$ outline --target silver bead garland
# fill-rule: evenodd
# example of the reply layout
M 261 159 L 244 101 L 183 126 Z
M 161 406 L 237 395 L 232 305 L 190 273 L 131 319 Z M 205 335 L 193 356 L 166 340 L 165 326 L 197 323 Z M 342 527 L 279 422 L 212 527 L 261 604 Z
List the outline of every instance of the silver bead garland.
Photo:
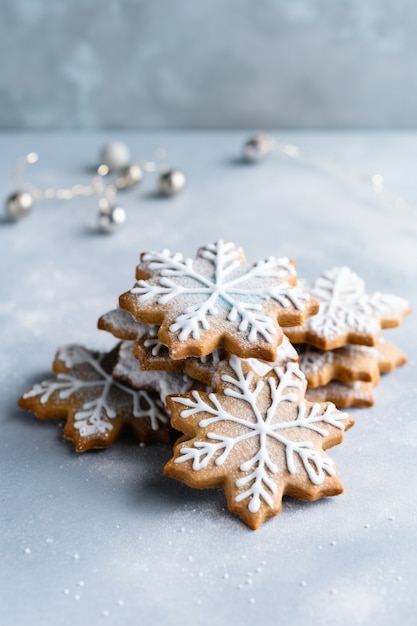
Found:
M 78 196 L 97 196 L 99 208 L 97 220 L 97 229 L 102 232 L 113 232 L 126 221 L 126 211 L 116 203 L 117 191 L 128 189 L 140 183 L 144 176 L 144 172 L 154 172 L 158 169 L 156 163 L 151 161 L 142 161 L 138 163 L 130 163 L 130 152 L 127 146 L 121 142 L 111 142 L 103 148 L 100 154 L 100 164 L 90 184 L 76 184 L 69 188 L 40 188 L 30 184 L 23 184 L 23 173 L 25 165 L 36 163 L 39 157 L 37 153 L 32 152 L 17 161 L 14 173 L 14 180 L 17 191 L 10 195 L 6 201 L 6 215 L 11 220 L 16 221 L 29 214 L 35 200 L 51 199 L 70 200 Z M 185 185 L 185 175 L 178 170 L 163 170 L 158 181 L 158 189 L 161 194 L 167 196 L 177 193 L 182 190 Z M 112 183 L 106 183 L 105 179 L 111 172 L 117 176 Z M 156 153 L 157 158 L 165 158 L 165 150 L 159 149 Z
M 417 213 L 417 208 L 408 203 L 404 199 L 389 192 L 385 189 L 383 176 L 379 173 L 375 173 L 371 175 L 365 175 L 350 167 L 331 155 L 307 148 L 288 142 L 282 141 L 278 141 L 265 133 L 257 133 L 246 141 L 243 147 L 243 156 L 246 160 L 254 162 L 258 161 L 275 150 L 279 153 L 296 160 L 310 162 L 328 168 L 352 183 L 371 189 L 378 197 L 381 202 L 392 208 L 412 213 Z

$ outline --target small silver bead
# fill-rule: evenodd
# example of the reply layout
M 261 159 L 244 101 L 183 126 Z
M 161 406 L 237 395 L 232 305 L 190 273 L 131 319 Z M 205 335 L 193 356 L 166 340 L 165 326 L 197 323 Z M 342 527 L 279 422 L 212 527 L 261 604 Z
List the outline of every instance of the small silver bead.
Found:
M 131 164 L 121 169 L 119 178 L 116 181 L 116 185 L 118 189 L 124 189 L 138 184 L 142 181 L 143 177 L 143 171 L 139 164 Z
M 246 142 L 243 147 L 243 154 L 246 159 L 250 161 L 257 161 L 261 159 L 270 153 L 273 149 L 275 145 L 275 140 L 270 136 L 264 133 L 257 133 Z
M 9 196 L 6 202 L 6 211 L 9 218 L 16 221 L 28 215 L 32 207 L 33 203 L 33 197 L 29 192 L 25 191 L 18 191 Z
M 110 233 L 115 231 L 126 221 L 126 212 L 122 207 L 116 206 L 112 206 L 107 200 L 102 200 L 99 204 L 98 224 L 98 228 L 101 232 Z
M 130 161 L 130 152 L 128 147 L 125 143 L 118 141 L 114 141 L 104 146 L 100 154 L 100 163 L 107 165 L 110 170 L 114 171 L 118 171 L 128 166 Z
M 186 179 L 185 175 L 182 171 L 178 170 L 169 170 L 162 173 L 159 178 L 159 191 L 162 195 L 169 196 L 173 195 L 177 193 L 183 189 L 186 183 Z

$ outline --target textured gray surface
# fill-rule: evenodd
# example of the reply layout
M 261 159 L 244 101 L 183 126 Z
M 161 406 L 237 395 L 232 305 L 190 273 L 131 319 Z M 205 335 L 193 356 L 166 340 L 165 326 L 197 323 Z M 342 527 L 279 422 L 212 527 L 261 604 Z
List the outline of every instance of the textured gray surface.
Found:
M 113 237 L 100 237 L 91 229 L 96 211 L 94 200 L 38 205 L 31 216 L 17 224 L 0 223 L 1 296 L 0 301 L 0 382 L 1 570 L 2 622 L 12 626 L 90 624 L 163 625 L 192 624 L 277 624 L 295 625 L 415 624 L 417 566 L 415 556 L 417 523 L 415 458 L 417 439 L 416 331 L 415 314 L 386 335 L 409 354 L 410 363 L 380 381 L 375 408 L 354 412 L 358 424 L 346 434 L 345 443 L 331 451 L 346 491 L 341 497 L 309 504 L 286 498 L 282 513 L 253 533 L 226 510 L 222 491 L 194 491 L 161 475 L 171 452 L 162 446 L 143 448 L 125 440 L 106 451 L 76 455 L 71 444 L 62 440 L 62 428 L 56 423 L 44 423 L 16 408 L 17 397 L 30 385 L 47 375 L 57 346 L 76 341 L 97 348 L 110 348 L 114 339 L 95 328 L 98 316 L 114 306 L 118 295 L 131 285 L 139 251 L 166 247 L 192 255 L 199 245 L 223 237 L 243 246 L 252 260 L 274 254 L 295 257 L 300 276 L 310 279 L 335 264 L 348 264 L 365 278 L 370 290 L 378 289 L 408 297 L 417 308 L 417 216 L 382 206 L 370 192 L 344 180 L 319 165 L 287 160 L 276 155 L 258 166 L 242 166 L 235 157 L 245 136 L 232 132 L 221 134 L 125 134 L 134 154 L 147 154 L 164 144 L 174 165 L 184 168 L 190 179 L 184 195 L 165 201 L 153 196 L 154 182 L 150 175 L 141 188 L 123 197 L 130 224 Z M 337 157 L 362 172 L 383 172 L 388 188 L 415 205 L 414 164 L 417 141 L 416 135 L 319 134 L 291 135 L 292 140 Z M 14 158 L 34 148 L 44 157 L 29 173 L 31 182 L 63 186 L 89 178 L 86 172 L 107 137 L 103 135 L 22 135 L 1 136 L 0 173 L 1 196 L 10 190 L 9 172 Z
M 415 127 L 417 82 L 416 59 L 417 6 L 410 0 L 349 0 L 345 2 L 330 0 L 239 0 L 200 2 L 193 0 L 113 0 L 109 2 L 74 0 L 0 0 L 0 127 L 34 128 L 167 127 Z

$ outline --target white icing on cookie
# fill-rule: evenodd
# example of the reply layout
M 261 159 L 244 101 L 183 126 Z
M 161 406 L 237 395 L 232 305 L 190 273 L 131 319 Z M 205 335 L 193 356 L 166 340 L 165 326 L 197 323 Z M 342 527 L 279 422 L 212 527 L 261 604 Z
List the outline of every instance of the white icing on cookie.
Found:
M 151 350 L 151 355 L 156 358 L 168 348 L 158 340 L 158 328 L 153 325 L 148 325 L 147 337 L 145 338 L 143 343 L 144 347 Z
M 238 492 L 234 501 L 239 502 L 247 499 L 248 510 L 252 513 L 258 513 L 263 500 L 270 508 L 274 507 L 273 496 L 278 490 L 274 475 L 284 472 L 295 474 L 304 471 L 310 482 L 316 485 L 321 484 L 327 476 L 335 476 L 334 462 L 319 448 L 314 448 L 317 435 L 326 437 L 331 427 L 344 431 L 344 420 L 348 417 L 335 409 L 334 405 L 307 404 L 301 399 L 304 395 L 305 383 L 297 364 L 292 362 L 282 367 L 275 367 L 272 375 L 265 379 L 256 379 L 252 371 L 245 373 L 242 367 L 242 360 L 232 355 L 229 362 L 233 374 L 222 374 L 223 394 L 212 393 L 205 397 L 195 390 L 190 397 L 173 397 L 174 401 L 186 407 L 180 413 L 181 419 L 203 415 L 198 424 L 201 429 L 205 429 L 204 439 L 195 438 L 194 443 L 184 442 L 174 463 L 192 462 L 192 471 L 198 471 L 212 465 L 221 466 L 229 459 L 233 450 L 239 455 L 238 469 L 243 475 L 234 482 Z M 283 451 L 284 466 L 280 467 L 272 459 L 272 451 L 277 444 Z M 294 419 L 288 421 L 287 405 L 281 415 L 280 407 L 292 403 Z M 270 392 L 266 406 L 264 390 L 269 388 Z M 224 396 L 233 399 L 233 403 L 224 400 Z
M 261 377 L 265 376 L 275 368 L 284 364 L 290 361 L 298 362 L 299 357 L 297 352 L 290 342 L 284 335 L 282 343 L 277 347 L 277 359 L 273 362 L 269 362 L 254 358 L 244 359 L 255 373 Z
M 374 336 L 379 334 L 381 327 L 381 320 L 402 317 L 410 308 L 409 304 L 403 299 L 387 294 L 376 293 L 370 296 L 365 292 L 364 281 L 347 267 L 335 267 L 323 273 L 315 282 L 310 290 L 310 294 L 319 302 L 320 306 L 319 312 L 305 321 L 306 326 L 318 336 L 330 340 L 349 331 Z
M 130 313 L 120 308 L 118 308 L 108 312 L 101 316 L 100 321 L 106 326 L 110 328 L 112 333 L 117 337 L 122 337 L 132 339 L 138 338 L 145 334 L 152 326 L 141 322 L 137 322 Z
M 132 352 L 133 342 L 126 341 L 121 344 L 119 352 L 118 362 L 113 370 L 113 377 L 117 380 L 126 381 L 135 389 L 144 389 L 151 390 L 159 394 L 164 403 L 168 394 L 180 394 L 185 393 L 192 388 L 194 381 L 184 373 L 179 371 L 170 371 L 142 370 L 139 361 L 133 356 Z
M 72 344 L 59 349 L 55 358 L 69 368 L 77 366 L 88 366 L 89 372 L 88 376 L 78 375 L 76 371 L 63 373 L 58 373 L 55 379 L 46 381 L 31 388 L 23 397 L 28 398 L 38 396 L 41 404 L 46 404 L 54 392 L 58 392 L 58 397 L 62 400 L 66 400 L 74 394 L 81 394 L 86 391 L 91 391 L 79 410 L 74 414 L 74 428 L 78 430 L 81 436 L 86 438 L 113 430 L 112 420 L 117 416 L 117 401 L 112 393 L 113 388 L 120 390 L 129 397 L 132 404 L 132 415 L 137 418 L 149 418 L 153 430 L 158 430 L 161 424 L 166 424 L 168 419 L 160 402 L 154 399 L 145 391 L 132 389 L 114 380 L 112 376 L 103 368 L 101 363 L 106 353 L 93 352 L 80 345 Z
M 220 314 L 223 319 L 233 323 L 238 331 L 246 334 L 249 341 L 254 343 L 260 337 L 270 343 L 275 341 L 276 329 L 270 317 L 266 314 L 262 305 L 268 301 L 278 303 L 280 307 L 304 310 L 305 304 L 309 297 L 304 290 L 289 285 L 288 279 L 296 274 L 294 268 L 287 258 L 278 259 L 271 257 L 251 265 L 242 262 L 242 251 L 233 244 L 220 241 L 201 248 L 195 261 L 191 259 L 185 259 L 179 254 L 174 254 L 167 250 L 145 254 L 142 258 L 142 266 L 153 274 L 150 279 L 138 281 L 131 293 L 139 296 L 139 303 L 154 302 L 162 305 L 180 298 L 182 302 L 175 320 L 170 327 L 170 331 L 177 334 L 178 340 L 183 341 L 192 338 L 198 340 L 201 335 L 201 329 L 208 330 L 210 326 L 210 317 Z

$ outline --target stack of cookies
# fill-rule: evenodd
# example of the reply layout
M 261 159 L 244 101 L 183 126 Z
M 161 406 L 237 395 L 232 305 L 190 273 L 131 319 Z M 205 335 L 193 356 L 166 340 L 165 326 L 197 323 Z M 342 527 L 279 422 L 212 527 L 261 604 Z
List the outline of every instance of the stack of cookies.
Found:
M 307 291 L 319 302 L 319 312 L 300 326 L 286 329 L 286 333 L 291 342 L 296 344 L 300 359 L 300 366 L 308 381 L 307 397 L 313 401 L 330 401 L 343 408 L 353 406 L 360 407 L 373 405 L 375 401 L 372 389 L 379 383 L 380 376 L 407 362 L 407 357 L 400 349 L 381 336 L 382 329 L 399 326 L 402 320 L 410 311 L 410 305 L 403 299 L 390 294 L 375 293 L 371 295 L 366 294 L 364 281 L 347 267 L 335 267 L 321 275 Z
M 74 441 L 78 451 L 107 447 L 127 428 L 143 443 L 175 441 L 173 457 L 164 468 L 165 474 L 196 488 L 223 487 L 229 508 L 254 529 L 280 511 L 284 494 L 311 501 L 343 492 L 334 463 L 324 450 L 342 442 L 344 432 L 354 424 L 353 419 L 334 406 L 351 404 L 352 390 L 358 384 L 374 386 L 382 373 L 406 361 L 401 351 L 380 339 L 381 328 L 399 324 L 410 308 L 406 302 L 393 296 L 366 296 L 362 281 L 346 268 L 328 271 L 308 290 L 299 285 L 293 261 L 273 257 L 251 264 L 234 244 L 221 241 L 201 247 L 193 260 L 167 250 L 142 254 L 133 288 L 120 296 L 119 307 L 102 316 L 97 325 L 121 340 L 109 354 L 94 353 L 80 346 L 68 346 L 58 351 L 54 364 L 55 378 L 30 388 L 18 403 L 42 419 L 66 418 L 65 436 Z M 332 391 L 332 386 L 348 385 L 349 393 Z

